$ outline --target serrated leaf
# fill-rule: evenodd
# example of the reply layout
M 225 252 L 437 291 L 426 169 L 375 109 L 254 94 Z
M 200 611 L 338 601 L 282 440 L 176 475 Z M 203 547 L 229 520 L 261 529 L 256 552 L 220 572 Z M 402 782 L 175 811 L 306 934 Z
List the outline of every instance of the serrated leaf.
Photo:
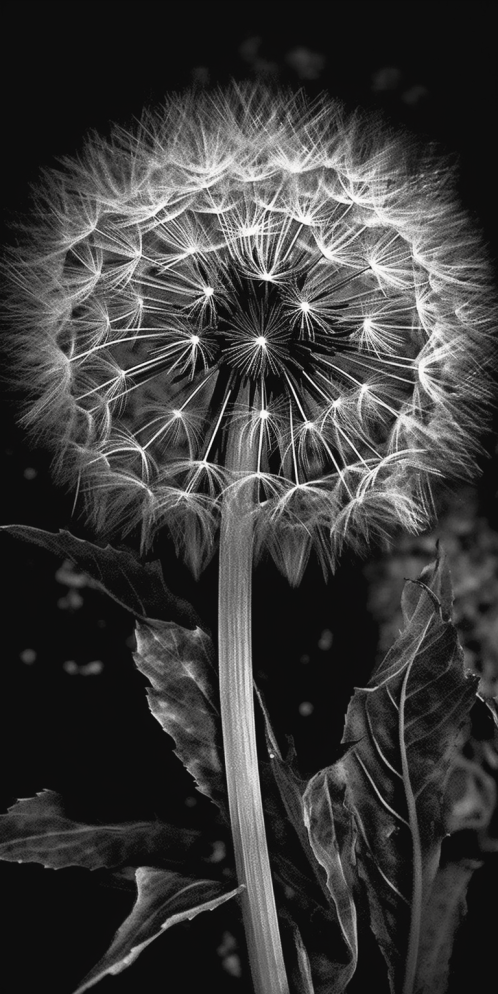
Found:
M 85 867 L 92 870 L 115 867 L 127 862 L 138 864 L 158 853 L 162 864 L 177 864 L 185 860 L 198 843 L 198 834 L 159 822 L 137 822 L 96 825 L 81 823 L 66 816 L 63 798 L 54 791 L 44 790 L 34 797 L 20 799 L 8 809 L 8 813 L 0 816 L 0 860 L 42 863 L 46 868 L 59 869 L 71 866 Z
M 132 964 L 146 947 L 167 929 L 180 922 L 190 920 L 203 911 L 212 910 L 241 892 L 242 887 L 226 891 L 220 883 L 208 880 L 196 880 L 168 871 L 143 866 L 136 870 L 137 895 L 136 902 L 131 912 L 117 932 L 107 952 L 83 980 L 73 994 L 81 994 L 96 984 L 108 974 L 117 974 Z
M 406 584 L 402 602 L 405 628 L 382 663 L 376 668 L 367 687 L 355 691 L 347 712 L 343 742 L 352 746 L 338 765 L 347 781 L 346 802 L 358 825 L 358 868 L 367 886 L 372 926 L 387 963 L 392 994 L 413 994 L 421 925 L 439 863 L 441 843 L 445 830 L 442 809 L 444 783 L 457 735 L 474 702 L 477 677 L 464 674 L 463 653 L 448 614 L 451 599 L 449 573 L 443 559 L 424 570 L 419 581 Z
M 94 584 L 110 596 L 121 606 L 132 613 L 136 618 L 166 620 L 173 618 L 194 628 L 200 621 L 192 607 L 186 600 L 174 596 L 165 585 L 160 562 L 142 564 L 130 551 L 114 549 L 110 546 L 102 547 L 78 538 L 63 529 L 56 534 L 29 526 L 19 525 L 0 526 L 0 531 L 43 548 L 61 558 L 67 558 L 91 579 Z
M 134 657 L 137 667 L 149 680 L 152 685 L 147 691 L 150 710 L 162 727 L 175 741 L 175 753 L 193 777 L 199 791 L 214 800 L 228 820 L 226 785 L 222 760 L 221 729 L 217 691 L 216 671 L 213 663 L 214 649 L 210 637 L 200 628 L 190 630 L 170 622 L 139 623 L 136 630 L 137 648 Z

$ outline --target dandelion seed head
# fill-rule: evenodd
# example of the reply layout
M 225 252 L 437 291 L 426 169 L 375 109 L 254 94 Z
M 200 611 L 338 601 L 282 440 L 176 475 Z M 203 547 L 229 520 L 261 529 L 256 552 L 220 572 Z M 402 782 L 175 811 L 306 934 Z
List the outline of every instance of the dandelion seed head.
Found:
M 149 547 L 159 529 L 167 526 L 195 572 L 200 572 L 215 548 L 221 506 L 234 489 L 251 488 L 257 552 L 267 549 L 290 580 L 298 583 L 312 548 L 332 570 L 345 544 L 362 553 L 371 539 L 387 538 L 398 527 L 417 532 L 428 525 L 433 511 L 431 479 L 473 472 L 478 436 L 489 399 L 496 305 L 484 247 L 455 197 L 450 174 L 432 150 L 421 150 L 367 117 L 346 114 L 339 102 L 234 85 L 228 91 L 171 97 L 160 112 L 147 114 L 132 134 L 117 127 L 109 140 L 90 137 L 81 156 L 44 177 L 36 194 L 38 208 L 24 240 L 7 260 L 6 271 L 12 287 L 9 359 L 19 382 L 33 384 L 23 419 L 55 448 L 57 477 L 78 487 L 96 527 L 108 537 L 141 528 L 143 548 Z

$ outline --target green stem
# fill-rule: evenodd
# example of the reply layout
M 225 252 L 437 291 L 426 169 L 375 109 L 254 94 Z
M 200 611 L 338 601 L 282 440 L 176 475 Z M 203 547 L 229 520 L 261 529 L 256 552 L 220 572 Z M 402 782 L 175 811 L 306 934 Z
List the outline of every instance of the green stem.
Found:
M 264 822 L 256 746 L 251 636 L 251 609 L 253 546 L 253 528 L 250 497 L 237 494 L 225 499 L 222 511 L 219 580 L 219 672 L 222 726 L 229 805 L 238 882 L 246 887 L 241 895 L 242 911 L 255 994 L 289 994 L 289 990 L 280 937 Z

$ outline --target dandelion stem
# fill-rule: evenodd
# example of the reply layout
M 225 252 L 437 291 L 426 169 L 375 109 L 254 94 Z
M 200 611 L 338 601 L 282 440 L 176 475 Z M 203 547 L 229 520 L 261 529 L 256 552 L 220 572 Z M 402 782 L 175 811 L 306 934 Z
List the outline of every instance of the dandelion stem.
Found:
M 251 609 L 253 542 L 253 521 L 250 513 L 252 498 L 247 487 L 226 499 L 223 505 L 220 543 L 219 594 L 219 672 L 222 727 L 230 814 L 238 882 L 246 886 L 241 895 L 242 911 L 255 994 L 289 994 L 271 875 L 262 804 L 255 731 L 251 636 Z

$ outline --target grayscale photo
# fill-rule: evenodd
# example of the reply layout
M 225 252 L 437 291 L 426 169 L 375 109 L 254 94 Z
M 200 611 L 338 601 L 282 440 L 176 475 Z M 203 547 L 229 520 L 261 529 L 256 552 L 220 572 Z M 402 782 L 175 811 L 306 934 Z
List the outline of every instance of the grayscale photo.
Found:
M 498 214 L 495 141 L 498 82 L 493 7 L 488 3 L 358 2 L 38 2 L 3 3 L 3 176 L 0 311 L 2 629 L 5 649 L 1 693 L 0 870 L 5 915 L 0 966 L 4 994 L 198 994 L 459 994 L 496 992 L 498 849 Z

